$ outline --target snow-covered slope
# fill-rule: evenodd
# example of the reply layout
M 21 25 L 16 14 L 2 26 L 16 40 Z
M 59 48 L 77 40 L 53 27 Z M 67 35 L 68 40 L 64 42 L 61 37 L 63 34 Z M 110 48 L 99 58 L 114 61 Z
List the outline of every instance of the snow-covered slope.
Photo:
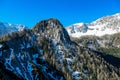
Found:
M 82 23 L 73 24 L 73 25 L 67 27 L 67 30 L 70 36 L 75 37 L 79 37 L 89 35 L 101 36 L 109 34 L 107 35 L 109 35 L 120 32 L 120 13 L 119 13 L 112 15 L 103 17 L 98 19 L 97 20 L 92 22 L 88 24 Z
M 24 25 L 18 24 L 12 24 L 0 22 L 0 36 L 14 32 L 21 31 L 25 29 L 26 28 L 28 28 Z

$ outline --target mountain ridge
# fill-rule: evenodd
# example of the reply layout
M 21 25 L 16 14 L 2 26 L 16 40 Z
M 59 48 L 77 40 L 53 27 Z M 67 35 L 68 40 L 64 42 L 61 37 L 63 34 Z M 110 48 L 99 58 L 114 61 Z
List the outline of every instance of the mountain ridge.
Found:
M 25 29 L 29 28 L 28 27 L 24 25 L 20 24 L 13 24 L 2 22 L 0 22 L 0 36 L 1 36 L 12 33 L 13 32 L 18 32 L 19 30 L 19 32 L 24 30 Z
M 119 24 L 120 20 L 120 13 L 115 13 L 117 14 L 102 17 L 90 23 L 82 23 L 86 25 L 84 26 L 85 25 L 78 25 L 81 23 L 74 24 L 70 26 L 69 26 L 66 28 L 68 32 L 71 37 L 75 37 L 78 38 L 76 37 L 80 38 L 79 37 L 88 35 L 101 36 L 114 34 L 120 32 L 120 22 Z M 87 25 L 87 28 L 82 30 L 85 30 L 85 32 L 80 30 L 82 29 L 80 28 L 82 28 L 86 27 Z M 73 33 L 74 30 L 75 33 Z M 76 28 L 73 28 L 74 27 Z

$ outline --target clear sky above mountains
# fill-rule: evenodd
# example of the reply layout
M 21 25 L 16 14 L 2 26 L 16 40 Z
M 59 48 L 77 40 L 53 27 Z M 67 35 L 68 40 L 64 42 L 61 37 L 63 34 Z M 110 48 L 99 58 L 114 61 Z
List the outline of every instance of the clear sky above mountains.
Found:
M 41 20 L 51 18 L 56 18 L 60 20 L 64 26 L 66 26 L 70 25 L 74 23 L 80 22 L 84 22 L 87 23 L 96 20 L 96 19 L 106 15 L 111 15 L 120 12 L 120 0 L 0 0 L 0 21 L 5 22 L 7 22 L 17 24 L 24 24 L 30 27 L 34 26 L 35 24 Z

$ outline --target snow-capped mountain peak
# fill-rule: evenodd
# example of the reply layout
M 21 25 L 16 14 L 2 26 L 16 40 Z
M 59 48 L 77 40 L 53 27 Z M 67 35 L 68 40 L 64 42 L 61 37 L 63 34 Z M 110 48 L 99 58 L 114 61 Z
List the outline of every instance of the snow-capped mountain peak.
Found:
M 75 33 L 80 32 L 84 33 L 87 32 L 88 27 L 87 26 L 85 23 L 78 23 L 74 24 L 70 26 L 67 28 L 68 32 Z
M 18 31 L 22 31 L 27 27 L 25 25 L 19 24 L 17 26 Z
M 67 30 L 70 36 L 75 37 L 79 37 L 89 35 L 101 36 L 105 35 L 109 35 L 120 32 L 120 13 L 119 13 L 112 15 L 103 17 L 96 20 L 88 24 L 82 23 L 78 23 L 76 27 L 76 23 L 75 26 L 74 24 L 70 26 L 67 28 Z M 82 26 L 80 25 L 84 24 L 84 30 L 86 31 L 83 32 L 78 30 L 81 28 L 77 26 Z M 77 28 L 77 32 L 76 30 Z M 74 25 L 74 28 L 73 26 Z
M 24 25 L 20 24 L 14 24 L 8 23 L 0 22 L 0 36 L 14 32 L 22 31 L 26 28 L 28 28 Z
M 76 23 L 72 25 L 77 25 L 81 26 L 85 24 L 82 22 L 80 23 Z

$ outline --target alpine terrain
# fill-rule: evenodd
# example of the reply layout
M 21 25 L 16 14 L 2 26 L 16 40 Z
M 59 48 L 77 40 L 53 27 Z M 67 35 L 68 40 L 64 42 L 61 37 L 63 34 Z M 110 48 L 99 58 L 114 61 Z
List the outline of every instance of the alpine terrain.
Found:
M 101 36 L 114 34 L 120 32 L 120 13 L 119 13 L 112 15 L 103 17 L 98 19 L 97 20 L 90 23 L 77 23 L 67 27 L 67 30 L 70 36 L 73 37 L 79 38 L 79 37 L 88 35 L 97 36 Z
M 0 36 L 14 32 L 21 31 L 25 29 L 26 28 L 28 28 L 24 25 L 18 24 L 12 24 L 1 22 L 0 23 Z
M 103 17 L 98 19 L 97 20 L 92 22 L 92 23 L 87 24 L 83 23 L 73 24 L 72 26 L 68 27 L 67 26 L 67 30 L 72 39 L 81 46 L 83 46 L 87 48 L 101 52 L 105 54 L 109 54 L 114 56 L 120 58 L 120 13 L 119 13 L 112 15 Z
M 3 80 L 120 80 L 120 59 L 111 55 L 110 57 L 114 60 L 107 60 L 108 56 L 105 56 L 104 54 L 80 45 L 76 42 L 72 41 L 68 34 L 67 30 L 63 27 L 61 23 L 56 19 L 50 18 L 52 19 L 44 20 L 39 22 L 31 29 L 25 29 L 21 31 L 17 32 L 14 32 L 10 34 L 1 36 L 0 39 L 0 65 L 1 63 L 0 70 L 0 79 Z M 84 25 L 84 28 L 81 28 L 83 34 L 84 33 L 90 28 L 85 24 L 81 24 Z M 92 25 L 94 24 L 90 24 L 88 25 Z M 75 33 L 74 30 L 73 33 Z

